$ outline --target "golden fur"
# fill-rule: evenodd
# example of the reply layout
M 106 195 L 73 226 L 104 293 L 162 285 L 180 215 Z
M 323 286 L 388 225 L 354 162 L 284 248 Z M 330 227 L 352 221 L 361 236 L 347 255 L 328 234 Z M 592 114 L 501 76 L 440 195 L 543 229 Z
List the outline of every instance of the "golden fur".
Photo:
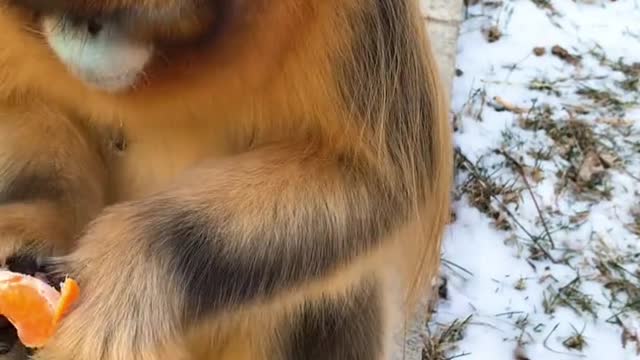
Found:
M 446 103 L 417 6 L 414 0 L 219 0 L 101 0 L 0 0 L 0 215 L 0 258 L 9 259 L 17 254 L 56 259 L 56 271 L 76 277 L 83 291 L 79 303 L 49 345 L 33 354 L 36 360 L 277 359 L 388 359 L 392 333 L 399 308 L 410 314 L 417 297 L 422 297 L 438 272 L 441 236 L 448 217 L 452 161 Z M 140 26 L 140 36 L 163 44 L 163 53 L 146 67 L 143 81 L 128 91 L 114 94 L 91 89 L 70 73 L 42 39 L 37 20 L 44 13 L 71 13 L 83 17 L 106 16 L 118 11 L 137 14 L 128 26 Z M 184 13 L 158 27 L 144 17 L 160 8 Z M 332 324 L 337 330 L 322 331 Z

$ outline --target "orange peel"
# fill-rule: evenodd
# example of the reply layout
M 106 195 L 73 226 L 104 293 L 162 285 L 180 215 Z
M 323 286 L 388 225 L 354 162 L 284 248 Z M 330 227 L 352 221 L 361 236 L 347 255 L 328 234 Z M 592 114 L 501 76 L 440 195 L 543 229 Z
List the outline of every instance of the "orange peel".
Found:
M 78 297 L 80 292 L 79 286 L 73 279 L 67 278 L 61 285 L 61 293 L 40 279 L 27 275 L 16 273 L 10 271 L 0 270 L 0 313 L 16 328 L 18 337 L 24 346 L 31 348 L 38 348 L 44 346 L 53 335 L 60 321 L 64 317 Z

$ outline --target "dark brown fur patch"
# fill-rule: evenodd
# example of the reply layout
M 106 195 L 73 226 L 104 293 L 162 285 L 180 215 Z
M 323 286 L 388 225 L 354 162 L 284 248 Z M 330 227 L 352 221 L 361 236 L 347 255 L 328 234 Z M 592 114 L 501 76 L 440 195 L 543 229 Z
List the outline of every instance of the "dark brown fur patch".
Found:
M 122 1 L 91 1 L 79 0 L 75 1 L 63 0 L 8 0 L 12 5 L 22 7 L 33 11 L 40 14 L 66 13 L 72 16 L 85 17 L 87 18 L 100 15 L 109 12 L 111 13 L 116 10 L 120 10 L 127 7 Z
M 234 217 L 240 218 L 244 215 L 222 207 L 212 216 L 170 200 L 150 202 L 149 209 L 138 219 L 150 242 L 150 254 L 164 256 L 168 265 L 167 271 L 177 277 L 177 281 L 184 289 L 189 317 L 193 319 L 216 311 L 254 301 L 319 280 L 378 247 L 388 234 L 405 215 L 402 200 L 373 175 L 366 176 L 353 169 L 344 169 L 344 185 L 334 189 L 328 184 L 327 192 L 344 191 L 338 198 L 344 199 L 352 210 L 344 214 L 334 214 L 328 200 L 315 194 L 306 194 L 302 186 L 298 199 L 293 201 L 298 204 L 296 210 L 291 210 L 289 205 L 279 204 L 276 198 L 260 205 L 258 217 L 264 219 L 263 225 L 248 233 L 233 227 Z
M 350 295 L 348 301 L 338 300 L 324 300 L 306 303 L 287 331 L 291 331 L 283 352 L 285 360 L 376 360 L 382 357 L 384 333 L 382 306 L 382 301 L 379 287 L 373 282 L 367 282 L 356 287 Z
M 0 189 L 0 204 L 16 202 L 25 202 L 35 200 L 49 200 L 56 201 L 61 200 L 64 195 L 64 190 L 60 183 L 59 176 L 53 172 L 49 173 L 44 173 L 45 169 L 39 169 L 38 172 L 26 172 L 14 178 L 2 189 Z

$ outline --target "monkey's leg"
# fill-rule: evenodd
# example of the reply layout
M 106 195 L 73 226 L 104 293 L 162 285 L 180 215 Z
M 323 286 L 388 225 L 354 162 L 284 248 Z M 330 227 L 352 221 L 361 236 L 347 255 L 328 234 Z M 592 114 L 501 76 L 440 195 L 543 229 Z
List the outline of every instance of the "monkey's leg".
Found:
M 166 359 L 161 344 L 169 347 L 189 329 L 224 313 L 233 312 L 262 302 L 269 303 L 281 296 L 296 295 L 310 287 L 321 288 L 326 280 L 381 249 L 395 229 L 406 222 L 412 207 L 401 184 L 394 182 L 374 165 L 351 153 L 338 153 L 307 143 L 275 145 L 207 164 L 177 180 L 171 188 L 143 200 L 118 205 L 105 211 L 92 225 L 79 243 L 79 248 L 66 259 L 66 264 L 83 289 L 77 306 L 62 323 L 52 342 L 36 355 L 37 360 L 150 359 Z

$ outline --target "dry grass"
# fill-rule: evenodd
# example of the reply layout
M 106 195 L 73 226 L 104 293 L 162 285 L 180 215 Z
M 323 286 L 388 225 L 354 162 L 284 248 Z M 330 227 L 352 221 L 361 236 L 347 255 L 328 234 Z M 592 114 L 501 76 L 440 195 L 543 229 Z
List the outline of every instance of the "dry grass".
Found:
M 586 328 L 575 327 L 550 342 L 551 336 L 560 327 L 549 322 L 568 310 L 587 323 L 595 319 L 619 326 L 622 331 L 621 344 L 635 346 L 640 354 L 640 331 L 635 329 L 632 320 L 640 317 L 640 256 L 631 249 L 608 249 L 596 246 L 597 239 L 566 239 L 566 233 L 591 221 L 589 207 L 606 203 L 614 198 L 612 175 L 626 174 L 640 182 L 640 174 L 631 174 L 630 165 L 640 166 L 640 135 L 626 117 L 627 111 L 640 105 L 640 63 L 631 63 L 622 59 L 610 59 L 600 47 L 582 51 L 558 46 L 534 47 L 530 57 L 556 57 L 577 71 L 562 77 L 554 77 L 542 72 L 521 86 L 530 91 L 533 102 L 527 105 L 494 90 L 513 85 L 509 79 L 490 78 L 484 83 L 498 86 L 481 85 L 472 89 L 465 104 L 455 118 L 481 122 L 485 128 L 494 120 L 489 114 L 500 112 L 500 120 L 512 115 L 519 127 L 504 130 L 502 144 L 485 152 L 473 161 L 461 151 L 456 151 L 457 185 L 455 195 L 490 218 L 495 228 L 507 233 L 505 245 L 517 247 L 519 257 L 525 252 L 524 260 L 536 270 L 558 266 L 575 274 L 574 279 L 555 280 L 553 269 L 539 278 L 523 278 L 513 273 L 509 284 L 516 290 L 525 293 L 536 287 L 543 294 L 542 308 L 547 316 L 542 321 L 538 313 L 533 324 L 525 313 L 513 324 L 520 336 L 504 340 L 515 341 L 514 360 L 532 360 L 526 354 L 526 345 L 545 334 L 544 347 L 553 352 L 577 356 L 589 346 Z M 468 318 L 438 327 L 426 341 L 422 360 L 445 360 L 467 355 L 454 355 L 469 323 Z M 507 6 L 503 0 L 466 0 L 466 5 L 480 4 L 488 21 L 480 28 L 485 37 L 482 41 L 496 42 L 513 35 L 505 31 L 500 19 Z M 551 18 L 560 16 L 550 0 L 530 0 Z M 640 237 L 640 207 L 630 213 L 632 219 L 627 227 L 630 232 Z M 592 74 L 594 59 L 603 67 L 616 73 L 616 78 Z M 518 210 L 525 200 L 535 205 L 536 214 L 521 215 Z M 582 204 L 575 212 L 561 207 L 557 204 Z M 572 241 L 580 244 L 576 250 L 566 245 Z M 549 195 L 555 196 L 556 205 L 549 203 Z M 564 238 L 555 234 L 563 230 Z M 552 236 L 559 238 L 557 247 Z M 510 70 L 519 71 L 518 64 Z
M 464 338 L 464 333 L 472 317 L 470 316 L 462 320 L 456 320 L 449 324 L 441 326 L 433 333 L 429 333 L 425 340 L 425 344 L 422 353 L 422 360 L 450 360 L 468 355 L 465 353 L 454 355 L 450 355 L 456 348 L 456 344 Z

